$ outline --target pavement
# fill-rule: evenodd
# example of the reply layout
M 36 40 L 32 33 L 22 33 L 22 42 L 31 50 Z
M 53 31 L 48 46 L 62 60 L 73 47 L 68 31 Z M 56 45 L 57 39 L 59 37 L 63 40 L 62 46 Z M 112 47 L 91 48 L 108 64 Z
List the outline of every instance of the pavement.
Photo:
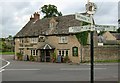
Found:
M 2 72 L 2 80 L 5 81 L 90 81 L 90 64 L 87 63 L 83 64 L 76 64 L 60 63 L 46 63 L 36 62 L 20 61 L 9 60 L 10 64 L 4 68 L 4 70 Z M 94 69 L 94 80 L 97 81 L 118 81 L 118 63 L 106 63 L 104 64 L 95 64 Z

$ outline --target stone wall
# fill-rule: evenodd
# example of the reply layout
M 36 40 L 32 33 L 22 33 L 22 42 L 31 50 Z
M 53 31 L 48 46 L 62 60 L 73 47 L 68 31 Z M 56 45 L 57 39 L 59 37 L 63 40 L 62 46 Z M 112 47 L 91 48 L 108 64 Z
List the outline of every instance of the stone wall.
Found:
M 104 46 L 102 47 L 94 47 L 94 59 L 95 61 L 102 60 L 118 60 L 118 56 L 120 56 L 120 46 Z M 87 46 L 82 49 L 83 61 L 90 61 L 90 47 Z

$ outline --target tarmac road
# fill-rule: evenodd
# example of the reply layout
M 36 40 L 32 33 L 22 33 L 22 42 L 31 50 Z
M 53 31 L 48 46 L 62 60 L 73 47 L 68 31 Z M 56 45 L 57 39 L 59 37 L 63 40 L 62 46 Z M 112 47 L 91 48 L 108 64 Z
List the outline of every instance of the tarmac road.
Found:
M 11 64 L 7 66 L 3 72 L 2 70 L 2 80 L 5 81 L 90 81 L 90 65 L 88 64 L 78 64 L 80 65 L 74 64 L 74 65 L 59 63 L 45 63 L 35 62 L 19 61 L 15 61 L 11 60 L 10 63 Z M 116 63 L 107 63 L 103 64 L 96 64 L 94 69 L 95 73 L 94 75 L 95 77 L 95 81 L 118 81 L 118 64 Z

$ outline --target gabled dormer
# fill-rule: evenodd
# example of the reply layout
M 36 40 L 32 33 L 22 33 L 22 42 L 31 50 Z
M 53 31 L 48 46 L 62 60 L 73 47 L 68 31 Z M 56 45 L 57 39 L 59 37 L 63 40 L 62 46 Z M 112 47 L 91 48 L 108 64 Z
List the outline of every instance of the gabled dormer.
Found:
M 49 23 L 49 28 L 56 28 L 58 23 L 54 18 L 51 18 L 50 22 Z

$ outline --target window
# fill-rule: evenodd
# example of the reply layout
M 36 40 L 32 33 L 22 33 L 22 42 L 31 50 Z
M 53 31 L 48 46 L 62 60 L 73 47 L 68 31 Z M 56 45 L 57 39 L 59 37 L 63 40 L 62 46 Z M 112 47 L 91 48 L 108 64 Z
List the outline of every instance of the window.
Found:
M 39 36 L 39 42 L 45 42 L 45 37 L 43 36 Z
M 49 27 L 50 25 L 50 28 L 52 28 L 54 27 L 54 23 L 52 23 L 54 22 L 50 23 Z
M 72 48 L 73 56 L 78 56 L 78 47 L 74 47 Z
M 60 38 L 59 43 L 67 43 L 68 41 L 68 37 L 67 36 L 63 36 L 61 37 Z
M 23 56 L 24 52 L 24 51 L 20 49 L 20 52 Z
M 38 55 L 38 50 L 36 50 L 36 55 Z
M 31 50 L 31 55 L 36 56 L 38 54 L 38 50 Z
M 61 51 L 59 51 L 59 55 L 61 55 Z
M 37 43 L 38 42 L 38 38 L 30 38 L 30 42 L 33 43 Z
M 60 55 L 64 57 L 64 56 L 68 56 L 68 50 L 59 50 L 58 55 Z
M 33 55 L 35 55 L 35 50 L 33 50 Z
M 23 38 L 20 38 L 20 43 L 23 43 Z
M 68 56 L 68 50 L 66 50 L 66 56 Z
M 64 56 L 64 50 L 62 50 L 62 56 Z

